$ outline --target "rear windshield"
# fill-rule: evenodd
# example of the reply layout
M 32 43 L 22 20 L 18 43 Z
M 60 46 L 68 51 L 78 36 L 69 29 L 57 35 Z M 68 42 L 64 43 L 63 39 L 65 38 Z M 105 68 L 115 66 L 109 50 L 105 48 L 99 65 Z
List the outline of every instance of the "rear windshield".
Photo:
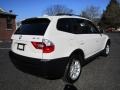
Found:
M 39 18 L 35 18 L 33 19 L 27 19 L 23 21 L 22 20 L 22 25 L 16 30 L 15 34 L 29 35 L 44 35 L 45 32 L 50 22 L 50 20 L 45 18 L 37 19 Z

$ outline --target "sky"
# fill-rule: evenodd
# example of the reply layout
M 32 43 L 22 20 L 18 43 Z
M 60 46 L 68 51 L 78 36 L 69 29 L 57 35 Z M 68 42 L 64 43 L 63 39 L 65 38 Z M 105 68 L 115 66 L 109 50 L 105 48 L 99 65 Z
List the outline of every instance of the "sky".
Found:
M 13 14 L 14 12 L 17 16 L 17 21 L 19 21 L 26 18 L 34 17 L 38 16 L 42 16 L 46 8 L 51 7 L 49 6 L 55 5 L 57 4 L 66 6 L 66 7 L 71 9 L 75 12 L 74 13 L 79 15 L 81 11 L 82 10 L 83 10 L 87 7 L 92 5 L 95 6 L 99 7 L 101 11 L 105 10 L 110 0 L 0 0 L 0 8 L 2 8 L 7 11 L 12 10 L 13 10 Z

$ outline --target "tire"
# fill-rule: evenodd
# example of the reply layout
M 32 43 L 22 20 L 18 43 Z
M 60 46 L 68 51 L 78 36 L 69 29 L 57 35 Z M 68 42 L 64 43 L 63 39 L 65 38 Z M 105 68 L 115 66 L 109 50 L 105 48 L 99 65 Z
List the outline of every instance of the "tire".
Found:
M 103 49 L 102 56 L 108 57 L 107 56 L 109 55 L 110 51 L 110 45 L 107 43 L 104 50 Z
M 82 57 L 81 57 L 77 55 L 72 55 L 69 59 L 69 63 L 67 65 L 63 79 L 64 81 L 69 83 L 73 83 L 79 79 L 81 72 L 82 68 L 81 67 L 81 62 L 79 61 L 82 61 Z

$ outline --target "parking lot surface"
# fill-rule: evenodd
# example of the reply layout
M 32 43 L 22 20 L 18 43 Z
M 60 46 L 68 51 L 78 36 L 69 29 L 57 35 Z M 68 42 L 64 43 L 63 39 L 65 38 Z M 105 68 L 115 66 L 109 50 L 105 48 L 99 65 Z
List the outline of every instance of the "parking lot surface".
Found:
M 15 67 L 11 62 L 8 55 L 9 50 L 10 46 L 10 43 L 3 43 L 5 44 L 0 43 L 0 90 L 120 90 L 120 33 L 109 33 L 108 35 L 110 36 L 112 44 L 111 47 L 110 54 L 108 57 L 104 57 L 100 56 L 85 66 L 83 68 L 82 73 L 79 79 L 75 84 L 74 82 L 74 86 L 70 86 L 67 88 L 65 88 L 69 85 L 65 83 L 60 79 L 52 80 L 48 80 L 41 77 L 37 77 L 33 75 L 28 74 L 18 70 Z M 71 88 L 74 87 L 73 89 Z

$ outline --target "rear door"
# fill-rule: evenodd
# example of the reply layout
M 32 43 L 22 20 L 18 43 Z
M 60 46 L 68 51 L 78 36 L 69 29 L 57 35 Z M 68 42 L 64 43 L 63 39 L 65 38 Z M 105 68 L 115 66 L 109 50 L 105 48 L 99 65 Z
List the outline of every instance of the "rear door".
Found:
M 80 19 L 73 19 L 74 24 L 73 22 L 74 33 L 76 34 L 76 37 L 75 37 L 77 41 L 78 45 L 79 43 L 79 48 L 83 50 L 85 55 L 85 58 L 87 58 L 91 56 L 97 52 L 98 47 L 98 43 L 99 43 L 97 38 L 101 37 L 99 36 L 101 35 L 95 35 L 97 34 L 92 32 L 93 27 L 91 27 L 89 21 L 88 20 Z
M 91 34 L 95 36 L 95 41 L 96 45 L 95 52 L 96 53 L 102 50 L 102 48 L 101 48 L 103 45 L 102 41 L 103 42 L 104 42 L 102 38 L 102 35 L 97 28 L 92 22 L 88 21 L 88 23 L 86 24 L 88 24 L 91 31 Z
M 34 18 L 30 19 L 27 19 L 23 21 L 22 20 L 22 25 L 18 28 L 12 37 L 13 42 L 12 43 L 12 51 L 16 53 L 17 54 L 18 54 L 29 57 L 42 59 L 42 51 L 41 49 L 37 49 L 35 48 L 35 44 L 38 43 L 42 42 L 42 40 L 44 37 L 44 35 L 50 22 L 50 20 L 46 18 Z M 34 42 L 34 46 L 33 44 Z

